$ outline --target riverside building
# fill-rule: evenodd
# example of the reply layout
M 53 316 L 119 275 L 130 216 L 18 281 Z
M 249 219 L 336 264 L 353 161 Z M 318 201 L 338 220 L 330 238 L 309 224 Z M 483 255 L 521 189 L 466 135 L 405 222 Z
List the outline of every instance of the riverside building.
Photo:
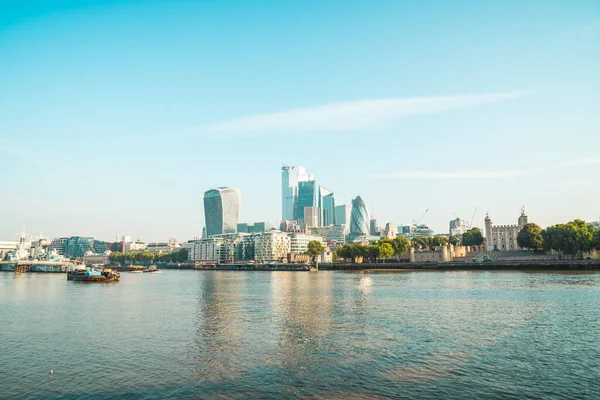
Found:
M 287 233 L 278 231 L 270 231 L 254 236 L 255 256 L 255 260 L 261 262 L 284 260 L 291 251 L 291 240 Z
M 300 233 L 294 233 L 288 235 L 290 239 L 290 249 L 291 253 L 298 254 L 303 254 L 307 252 L 308 248 L 308 243 L 315 240 L 321 242 L 325 248 L 327 245 L 322 236 L 310 234 Z

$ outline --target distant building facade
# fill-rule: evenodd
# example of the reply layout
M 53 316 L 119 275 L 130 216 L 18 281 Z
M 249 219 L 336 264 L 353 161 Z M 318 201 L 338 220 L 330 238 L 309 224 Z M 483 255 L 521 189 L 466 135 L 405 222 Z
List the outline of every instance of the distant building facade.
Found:
M 320 226 L 320 215 L 321 211 L 319 207 L 304 207 L 304 214 L 303 227 L 305 230 L 309 230 L 311 228 Z
M 450 221 L 449 226 L 449 235 L 452 236 L 457 236 L 455 237 L 462 236 L 467 230 L 467 229 L 465 221 L 459 218 Z
M 372 236 L 376 236 L 380 234 L 379 230 L 377 226 L 377 221 L 375 218 L 371 218 L 370 221 L 369 227 L 370 233 Z
M 305 209 L 308 207 L 311 208 L 318 208 L 318 192 L 319 188 L 315 180 L 299 182 L 298 187 L 298 195 L 296 203 L 296 218 L 298 222 L 304 230 L 306 227 Z
M 212 189 L 204 193 L 204 206 L 206 229 L 206 237 L 223 234 L 236 233 L 239 220 L 240 204 L 240 193 L 238 189 L 225 187 Z
M 347 228 L 346 225 L 332 225 L 332 226 L 313 228 L 311 230 L 312 235 L 318 235 L 324 237 L 326 241 L 331 242 L 341 243 L 345 243 L 346 241 Z
M 298 188 L 299 182 L 314 180 L 313 176 L 306 172 L 305 168 L 300 166 L 282 166 L 282 191 L 281 195 L 282 203 L 282 213 L 281 220 L 296 221 L 298 220 L 296 205 L 298 196 Z
M 351 205 L 344 204 L 335 207 L 334 211 L 335 219 L 335 225 L 341 226 L 345 226 L 345 234 L 348 234 L 350 230 L 350 219 L 351 215 L 352 207 Z
M 277 261 L 287 258 L 287 254 L 291 252 L 291 240 L 287 233 L 278 231 L 269 231 L 254 237 L 255 255 L 255 260 L 260 262 Z
M 397 237 L 396 229 L 394 225 L 390 222 L 387 222 L 385 226 L 382 233 L 381 232 L 381 236 L 389 239 L 393 239 Z
M 308 243 L 315 240 L 321 242 L 325 248 L 327 245 L 325 241 L 322 236 L 315 235 L 311 234 L 299 233 L 289 234 L 290 242 L 290 249 L 291 253 L 298 254 L 302 254 L 307 252 L 308 248 Z
M 237 226 L 237 233 L 256 233 L 265 232 L 269 230 L 273 229 L 273 225 L 269 222 L 256 222 L 252 224 L 244 223 L 239 223 Z
M 336 224 L 335 217 L 335 206 L 334 193 L 328 189 L 321 186 L 319 190 L 319 206 L 321 210 L 322 214 L 320 220 L 319 226 L 330 226 Z
M 355 238 L 359 236 L 366 236 L 370 235 L 369 217 L 369 213 L 367 208 L 364 202 L 360 196 L 358 196 L 352 200 L 352 209 L 350 219 L 350 229 L 349 240 L 353 240 Z
M 430 229 L 427 225 L 422 224 L 417 226 L 413 227 L 411 238 L 414 237 L 427 237 L 434 236 L 434 230 Z

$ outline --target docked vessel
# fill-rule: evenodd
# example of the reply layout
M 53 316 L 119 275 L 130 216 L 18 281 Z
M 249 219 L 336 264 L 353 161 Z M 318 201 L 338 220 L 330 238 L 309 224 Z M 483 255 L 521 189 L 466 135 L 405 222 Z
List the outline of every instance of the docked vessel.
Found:
M 120 281 L 120 274 L 110 269 L 106 269 L 100 270 L 96 268 L 92 267 L 93 268 L 81 269 L 77 269 L 67 272 L 67 280 L 87 282 L 116 282 Z
M 145 273 L 158 273 L 160 272 L 155 265 L 152 265 L 142 271 Z

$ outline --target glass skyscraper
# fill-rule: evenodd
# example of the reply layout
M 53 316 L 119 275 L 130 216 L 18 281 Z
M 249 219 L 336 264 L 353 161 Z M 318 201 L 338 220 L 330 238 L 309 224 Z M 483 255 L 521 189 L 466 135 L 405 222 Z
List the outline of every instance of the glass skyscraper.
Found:
M 297 204 L 299 186 L 299 182 L 314 180 L 313 175 L 306 173 L 305 168 L 300 166 L 282 166 L 282 221 L 289 220 L 289 221 L 298 220 L 299 216 L 297 214 Z
M 321 217 L 320 226 L 329 226 L 335 224 L 335 212 L 334 214 L 335 207 L 335 203 L 333 194 L 334 193 L 322 186 L 319 189 L 319 206 L 321 209 L 322 216 Z
M 236 233 L 239 220 L 240 204 L 240 193 L 238 189 L 225 187 L 220 187 L 208 191 L 204 193 L 204 206 L 206 230 L 206 236 L 208 237 L 221 234 Z
M 369 213 L 365 204 L 360 196 L 358 196 L 352 200 L 352 206 L 350 226 L 350 233 L 352 236 L 369 235 L 370 231 L 369 221 L 370 223 Z
M 301 226 L 305 226 L 305 217 L 304 213 L 305 207 L 318 207 L 318 186 L 315 180 L 310 180 L 308 181 L 303 181 L 298 183 L 298 194 L 296 204 L 295 218 Z

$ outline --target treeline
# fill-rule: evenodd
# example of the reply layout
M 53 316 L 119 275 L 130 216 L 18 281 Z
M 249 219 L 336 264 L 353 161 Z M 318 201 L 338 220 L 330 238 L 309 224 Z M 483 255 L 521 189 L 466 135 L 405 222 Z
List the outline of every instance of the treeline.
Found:
M 373 260 L 380 259 L 387 259 L 393 256 L 400 256 L 407 253 L 409 251 L 411 244 L 409 240 L 403 237 L 398 237 L 394 239 L 389 239 L 383 238 L 368 245 L 358 244 L 348 244 L 340 246 L 336 249 L 335 256 L 339 259 L 353 259 L 357 257 L 361 257 Z
M 114 263 L 124 264 L 131 263 L 150 263 L 154 262 L 161 263 L 177 263 L 186 262 L 188 259 L 188 249 L 181 249 L 178 251 L 165 254 L 155 254 L 147 252 L 112 252 L 109 257 L 109 262 Z
M 544 229 L 533 223 L 526 224 L 517 237 L 517 243 L 520 247 L 534 250 L 538 250 L 542 249 L 546 251 L 554 250 L 561 254 L 575 255 L 579 252 L 588 252 L 594 249 L 600 250 L 600 230 L 579 219 L 563 224 L 557 224 Z

